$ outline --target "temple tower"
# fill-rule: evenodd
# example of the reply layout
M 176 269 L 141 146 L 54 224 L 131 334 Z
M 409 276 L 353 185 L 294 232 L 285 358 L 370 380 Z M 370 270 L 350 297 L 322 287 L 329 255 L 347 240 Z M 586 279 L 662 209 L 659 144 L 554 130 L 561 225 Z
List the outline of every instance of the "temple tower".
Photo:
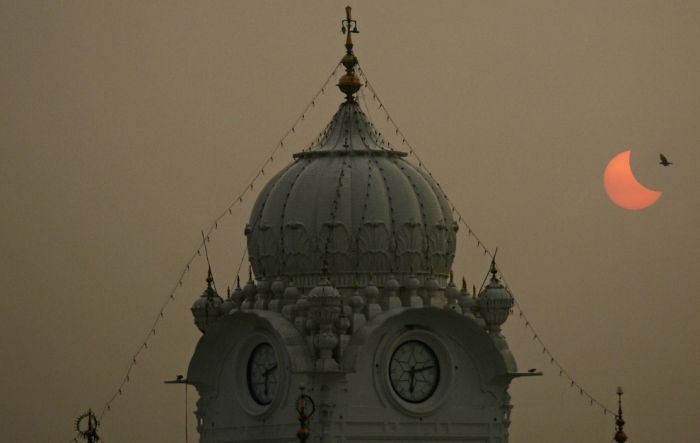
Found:
M 190 364 L 187 379 L 198 391 L 197 413 L 200 442 L 295 442 L 298 425 L 296 403 L 301 385 L 316 404 L 316 411 L 310 422 L 310 442 L 460 441 L 497 443 L 508 441 L 511 405 L 507 389 L 513 377 L 520 375 L 501 330 L 514 301 L 499 280 L 494 262 L 491 280 L 478 295 L 457 288 L 451 276 L 458 229 L 445 195 L 430 175 L 407 161 L 405 153 L 386 147 L 354 97 L 362 86 L 355 72 L 357 62 L 351 37 L 358 32 L 349 8 L 341 26 L 347 38 L 342 62 L 346 70 L 338 85 L 345 97 L 317 145 L 295 154 L 292 162 L 270 180 L 258 196 L 245 229 L 252 272 L 243 289 L 239 285 L 223 302 L 209 285 L 193 308 L 196 324 L 203 333 Z

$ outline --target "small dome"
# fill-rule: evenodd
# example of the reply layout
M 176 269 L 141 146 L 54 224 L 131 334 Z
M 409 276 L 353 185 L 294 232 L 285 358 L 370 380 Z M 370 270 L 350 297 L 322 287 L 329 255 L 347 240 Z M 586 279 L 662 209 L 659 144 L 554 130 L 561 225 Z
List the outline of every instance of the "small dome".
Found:
M 195 323 L 199 330 L 204 333 L 208 327 L 218 319 L 221 313 L 221 306 L 224 302 L 212 286 L 213 279 L 211 270 L 209 269 L 206 281 L 207 283 L 207 287 L 202 294 L 193 304 L 191 308 Z
M 318 286 L 314 287 L 310 292 L 308 298 L 310 303 L 317 303 L 319 299 L 323 301 L 319 302 L 322 303 L 328 300 L 335 300 L 331 303 L 336 303 L 336 299 L 338 305 L 340 304 L 341 296 L 337 289 L 334 288 L 330 281 L 325 278 L 319 282 Z
M 393 275 L 394 274 L 390 274 L 387 278 L 385 282 L 384 287 L 387 291 L 392 292 L 396 292 L 400 289 L 400 285 L 399 283 Z
M 277 277 L 271 285 L 271 291 L 275 294 L 276 298 L 277 296 L 281 296 L 284 292 L 286 288 L 286 286 L 283 279 L 279 276 L 277 276 Z
M 296 300 L 299 295 L 299 291 L 298 290 L 291 280 L 290 281 L 287 287 L 285 288 L 283 296 L 286 300 Z
M 513 297 L 503 285 L 497 277 L 497 270 L 494 262 L 492 260 L 491 269 L 492 276 L 489 283 L 480 293 L 478 299 L 479 313 L 486 323 L 489 330 L 494 333 L 499 334 L 501 325 L 507 320 L 514 303 Z
M 221 308 L 221 315 L 226 315 L 230 313 L 234 309 L 238 308 L 242 300 L 242 290 L 240 286 L 240 279 L 237 275 L 236 282 L 236 288 L 229 295 L 226 300 L 222 303 Z
M 324 260 L 328 262 L 328 277 L 338 287 L 351 287 L 357 281 L 366 285 L 371 271 L 380 287 L 392 272 L 400 281 L 413 272 L 417 275 L 436 275 L 444 285 L 454 258 L 457 226 L 452 217 L 451 208 L 437 183 L 427 174 L 404 159 L 407 154 L 387 148 L 356 102 L 351 100 L 342 104 L 316 146 L 294 155 L 295 160 L 270 180 L 261 192 L 253 208 L 246 232 L 251 264 L 256 275 L 272 275 L 293 276 L 297 285 L 302 288 L 311 288 L 318 282 Z
M 459 302 L 463 312 L 465 315 L 474 316 L 474 312 L 477 307 L 477 302 L 468 292 L 466 280 L 462 277 L 462 286 L 459 297 Z

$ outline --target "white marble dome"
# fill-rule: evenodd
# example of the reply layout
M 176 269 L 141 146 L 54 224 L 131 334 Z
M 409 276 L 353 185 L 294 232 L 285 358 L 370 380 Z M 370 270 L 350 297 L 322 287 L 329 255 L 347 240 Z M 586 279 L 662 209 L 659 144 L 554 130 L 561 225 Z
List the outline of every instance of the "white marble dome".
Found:
M 336 286 L 347 287 L 373 279 L 380 285 L 391 273 L 400 280 L 413 273 L 420 278 L 431 275 L 444 284 L 449 273 L 455 253 L 457 224 L 453 221 L 451 208 L 437 183 L 426 173 L 405 160 L 406 154 L 386 147 L 355 100 L 343 102 L 316 145 L 295 155 L 293 161 L 269 181 L 258 197 L 245 230 L 251 264 L 256 276 L 292 278 L 298 287 L 310 287 L 316 285 L 326 262 L 329 278 Z

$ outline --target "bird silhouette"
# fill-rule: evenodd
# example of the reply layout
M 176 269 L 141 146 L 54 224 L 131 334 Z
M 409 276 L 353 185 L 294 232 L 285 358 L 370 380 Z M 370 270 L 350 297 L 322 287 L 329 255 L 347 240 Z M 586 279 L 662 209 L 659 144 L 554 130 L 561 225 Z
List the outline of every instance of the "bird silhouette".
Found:
M 666 158 L 664 154 L 659 154 L 660 160 L 659 164 L 660 164 L 665 167 L 666 167 L 673 164 L 674 163 L 669 162 L 667 158 Z

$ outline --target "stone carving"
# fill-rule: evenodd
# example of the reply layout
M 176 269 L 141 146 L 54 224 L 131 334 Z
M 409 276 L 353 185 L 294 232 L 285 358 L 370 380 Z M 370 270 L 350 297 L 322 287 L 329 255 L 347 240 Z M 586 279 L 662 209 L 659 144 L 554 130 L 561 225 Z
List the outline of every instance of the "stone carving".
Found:
M 312 289 L 308 298 L 309 307 L 308 314 L 307 327 L 313 335 L 312 343 L 318 357 L 315 364 L 316 370 L 338 370 L 339 366 L 333 355 L 333 351 L 339 343 L 339 339 L 334 331 L 334 327 L 340 315 L 342 297 L 326 278 L 324 277 L 315 288 Z
M 421 223 L 411 220 L 398 227 L 396 234 L 396 247 L 398 264 L 398 268 L 402 270 L 413 269 L 424 269 L 423 261 L 425 245 L 424 244 L 424 235 Z
M 353 294 L 350 299 L 350 303 L 352 310 L 352 331 L 353 333 L 360 329 L 366 322 L 366 317 L 364 313 L 363 314 L 363 309 L 365 302 L 363 298 L 360 294 L 359 290 L 356 285 Z
M 435 224 L 428 229 L 428 246 L 430 265 L 433 269 L 441 271 L 446 270 L 449 265 L 449 261 L 448 228 L 444 223 L 440 222 Z
M 417 294 L 417 290 L 419 286 L 420 282 L 415 275 L 411 274 L 406 280 L 404 284 L 405 288 L 401 297 L 403 307 L 417 307 L 415 308 L 423 307 L 423 301 L 421 297 Z
M 312 239 L 308 234 L 306 227 L 302 223 L 296 222 L 289 222 L 284 225 L 284 241 L 285 263 L 286 272 L 293 273 L 303 270 L 304 265 L 309 258 L 313 249 L 313 243 Z
M 393 275 L 389 275 L 386 281 L 383 289 L 385 293 L 381 303 L 383 310 L 387 310 L 396 309 L 401 307 L 401 301 L 398 295 L 400 285 Z
M 348 315 L 348 308 L 345 304 L 345 298 L 341 295 L 341 303 L 339 315 L 338 319 L 335 326 L 338 332 L 339 341 L 338 350 L 338 357 L 341 357 L 348 344 L 350 341 L 351 337 L 350 333 L 351 321 Z
M 307 314 L 309 303 L 306 295 L 302 294 L 297 301 L 295 305 L 295 310 L 294 324 L 297 329 L 302 335 L 306 335 L 307 329 Z
M 370 277 L 370 281 L 364 289 L 364 294 L 366 301 L 365 313 L 368 320 L 372 320 L 376 316 L 382 312 L 381 306 L 378 304 L 379 290 L 374 283 L 371 274 Z
M 264 276 L 263 276 L 258 280 L 257 289 L 257 293 L 255 299 L 254 309 L 259 310 L 263 310 L 267 309 L 270 298 L 271 281 Z
M 283 297 L 283 301 L 282 314 L 288 321 L 294 322 L 296 317 L 297 307 L 297 301 L 299 298 L 299 293 L 296 287 L 290 279 L 289 286 L 284 290 Z
M 390 269 L 392 265 L 391 260 L 391 252 L 393 248 L 391 235 L 384 222 L 379 220 L 366 221 L 359 229 L 357 240 L 359 256 L 359 269 L 364 270 L 371 270 L 378 271 Z
M 279 259 L 280 247 L 277 234 L 276 236 L 272 230 L 272 226 L 268 224 L 261 224 L 259 227 L 260 232 L 259 237 L 259 247 L 258 256 L 259 266 L 267 271 L 268 273 L 275 274 L 279 272 Z M 259 269 L 255 271 L 257 273 Z
M 330 270 L 352 269 L 352 240 L 347 228 L 342 222 L 336 221 L 327 221 L 322 224 L 319 247 L 321 256 L 325 258 L 328 262 L 328 266 Z
M 252 278 L 252 275 L 249 271 L 249 278 L 246 284 L 243 289 L 243 300 L 240 309 L 243 311 L 251 310 L 254 309 L 257 290 Z
M 426 301 L 426 305 L 439 308 L 443 308 L 446 304 L 445 296 L 437 281 L 433 275 L 428 278 L 427 277 L 425 281 Z
M 460 304 L 460 291 L 456 286 L 453 277 L 453 273 L 454 272 L 450 271 L 450 279 L 447 287 L 445 290 L 445 296 L 447 299 L 447 304 L 446 308 L 454 311 L 460 314 L 464 313 Z
M 278 275 L 276 279 L 272 283 L 270 288 L 273 295 L 272 299 L 268 305 L 268 310 L 276 312 L 281 312 L 283 305 L 283 295 L 285 288 L 284 280 Z

